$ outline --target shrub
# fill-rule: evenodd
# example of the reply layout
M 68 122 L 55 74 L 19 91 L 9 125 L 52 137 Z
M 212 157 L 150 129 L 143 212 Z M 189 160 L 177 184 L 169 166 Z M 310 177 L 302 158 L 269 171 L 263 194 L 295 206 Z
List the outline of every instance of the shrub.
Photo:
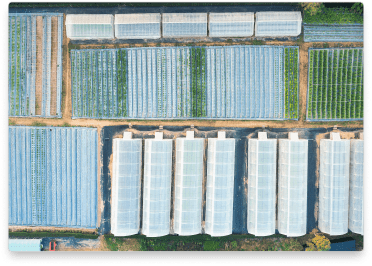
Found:
M 315 237 L 306 243 L 308 247 L 307 246 L 306 251 L 326 251 L 330 250 L 331 247 L 329 239 L 328 239 L 324 236 L 320 235 L 316 235 Z

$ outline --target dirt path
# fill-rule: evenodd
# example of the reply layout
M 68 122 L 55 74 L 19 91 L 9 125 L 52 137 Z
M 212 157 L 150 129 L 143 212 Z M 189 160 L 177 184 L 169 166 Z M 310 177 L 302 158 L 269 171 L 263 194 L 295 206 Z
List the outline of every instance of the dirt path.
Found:
M 43 61 L 43 53 L 42 55 L 43 47 L 43 20 L 42 16 L 37 16 L 36 21 L 36 76 L 35 97 L 35 114 L 37 115 L 41 115 L 42 101 L 42 81 L 43 73 L 42 69 Z
M 57 66 L 58 44 L 58 18 L 56 17 L 52 17 L 51 20 L 51 79 L 50 83 L 51 89 L 50 113 L 52 116 L 56 115 L 57 104 Z

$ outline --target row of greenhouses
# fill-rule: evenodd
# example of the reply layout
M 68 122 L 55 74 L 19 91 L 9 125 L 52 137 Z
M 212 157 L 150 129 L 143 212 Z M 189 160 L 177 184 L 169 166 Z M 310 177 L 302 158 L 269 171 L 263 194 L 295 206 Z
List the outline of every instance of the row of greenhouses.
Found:
M 112 39 L 115 37 L 119 39 L 150 39 L 188 37 L 248 37 L 254 35 L 258 37 L 268 37 L 297 36 L 301 34 L 302 20 L 301 12 L 297 11 L 283 12 L 271 12 L 260 12 L 208 13 L 162 13 L 126 14 L 117 14 L 113 15 L 109 14 L 70 14 L 66 15 L 66 29 L 67 37 L 71 39 Z
M 364 116 L 363 110 L 364 106 L 363 101 L 363 85 L 364 81 L 363 76 L 363 63 L 364 57 L 363 52 L 363 48 L 335 48 L 317 49 L 309 48 L 308 87 L 307 121 L 325 121 L 332 120 L 341 121 L 362 120 Z
M 73 118 L 89 118 L 178 119 L 250 119 L 271 120 L 298 119 L 299 57 L 298 47 L 278 46 L 211 46 L 209 47 L 177 47 L 71 50 L 71 70 Z
M 61 117 L 62 73 L 62 51 L 63 29 L 63 14 L 59 13 L 9 13 L 9 33 L 8 68 L 9 116 L 24 117 L 34 116 L 47 117 Z
M 142 139 L 132 139 L 132 132 L 124 132 L 123 138 L 114 139 L 113 158 L 111 232 L 116 236 L 126 236 L 141 233 L 150 237 L 158 237 L 173 233 L 186 236 L 204 233 L 214 236 L 224 236 L 232 234 L 234 193 L 235 155 L 235 139 L 225 137 L 225 132 L 218 132 L 218 138 L 208 138 L 206 190 L 205 213 L 205 227 L 203 232 L 203 205 L 204 142 L 204 138 L 194 138 L 194 131 L 188 131 L 185 138 L 176 138 L 174 205 L 173 219 L 173 231 L 171 225 L 171 212 L 172 152 L 173 139 L 163 139 L 163 132 L 155 132 L 155 138 L 145 140 L 144 150 L 142 146 Z M 279 160 L 277 160 L 277 139 L 268 139 L 266 133 L 260 132 L 257 139 L 248 139 L 248 184 L 247 225 L 248 233 L 258 236 L 266 236 L 275 234 L 277 218 L 279 233 L 292 237 L 300 236 L 306 234 L 307 215 L 308 141 L 299 139 L 297 133 L 289 133 L 289 139 L 279 139 Z M 319 227 L 322 232 L 332 235 L 346 234 L 348 229 L 363 235 L 363 139 L 341 140 L 339 134 L 331 133 L 331 139 L 321 140 L 320 149 L 321 162 L 320 173 L 319 216 Z M 142 168 L 144 178 L 143 192 L 141 193 L 141 182 Z M 278 198 L 278 214 L 276 217 L 276 194 Z M 143 198 L 141 229 L 141 194 Z M 145 154 L 142 167 L 142 150 Z M 277 178 L 278 182 L 278 194 L 276 190 Z
M 89 228 L 93 229 L 97 227 L 97 186 L 98 140 L 97 129 L 86 128 L 10 126 L 9 131 L 9 226 L 47 226 L 60 227 Z

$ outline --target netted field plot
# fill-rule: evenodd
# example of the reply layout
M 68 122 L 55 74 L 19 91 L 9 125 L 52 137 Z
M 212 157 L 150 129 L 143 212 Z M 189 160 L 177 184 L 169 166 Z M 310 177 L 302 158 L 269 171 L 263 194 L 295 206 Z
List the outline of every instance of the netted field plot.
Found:
M 71 61 L 73 118 L 124 118 L 147 119 L 188 119 L 192 118 L 207 119 L 262 119 L 269 120 L 298 119 L 298 70 L 299 64 L 298 47 L 270 46 L 225 46 L 223 47 L 187 47 L 141 48 L 78 50 L 71 50 Z
M 9 90 L 9 116 L 30 116 L 53 117 L 61 117 L 62 64 L 63 15 L 58 13 L 41 13 L 15 14 L 9 13 L 9 48 L 8 52 L 9 58 L 8 62 L 9 66 L 8 88 Z
M 51 226 L 62 227 L 97 228 L 97 130 L 88 128 L 29 127 L 21 127 L 9 127 L 9 225 L 24 226 Z
M 343 49 L 335 48 L 331 49 L 309 49 L 308 95 L 307 114 L 307 120 L 312 121 L 343 120 L 363 120 L 363 48 L 347 48 Z
M 304 41 L 307 42 L 363 42 L 363 25 L 304 25 Z

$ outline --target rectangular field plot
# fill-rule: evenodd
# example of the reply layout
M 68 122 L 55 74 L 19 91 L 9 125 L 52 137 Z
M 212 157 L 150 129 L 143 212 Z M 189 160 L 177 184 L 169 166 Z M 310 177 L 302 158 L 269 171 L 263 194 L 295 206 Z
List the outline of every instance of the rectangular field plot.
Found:
M 71 50 L 71 61 L 73 118 L 105 118 L 116 119 L 120 118 L 147 119 L 251 119 L 271 120 L 298 119 L 298 47 L 270 46 L 226 46 L 222 47 L 178 47 Z
M 9 48 L 8 52 L 9 58 L 8 62 L 9 66 L 8 82 L 9 98 L 9 116 L 26 117 L 26 116 L 49 117 L 61 117 L 62 63 L 63 16 L 63 14 L 57 13 L 27 13 L 17 14 L 9 13 Z
M 333 48 L 331 49 L 309 49 L 308 95 L 307 112 L 307 121 L 321 121 L 334 120 L 338 121 L 363 120 L 363 48 Z
M 87 228 L 97 228 L 97 129 L 86 128 L 30 127 L 17 126 L 9 128 L 9 226 L 45 226 Z
M 307 42 L 363 42 L 363 25 L 304 25 L 304 41 Z

